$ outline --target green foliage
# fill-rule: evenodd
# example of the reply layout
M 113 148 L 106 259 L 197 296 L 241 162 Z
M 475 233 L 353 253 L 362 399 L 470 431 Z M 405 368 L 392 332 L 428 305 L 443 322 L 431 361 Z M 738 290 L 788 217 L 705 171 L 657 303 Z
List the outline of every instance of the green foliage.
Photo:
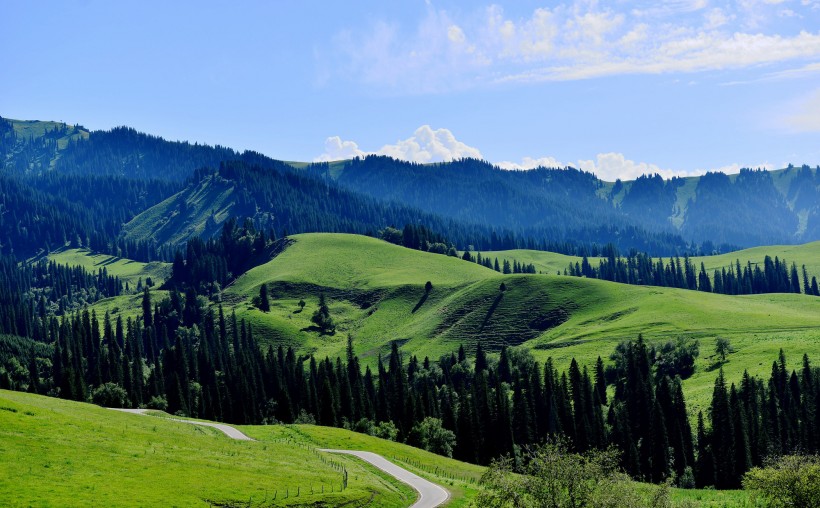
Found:
M 694 372 L 695 366 L 695 362 L 699 355 L 699 341 L 688 337 L 679 337 L 674 341 L 668 341 L 657 347 L 654 363 L 658 375 L 672 377 L 679 376 L 683 379 L 690 377 Z
M 753 468 L 743 478 L 743 489 L 753 491 L 755 497 L 762 499 L 772 508 L 803 507 L 813 507 L 820 506 L 820 456 L 796 455 L 790 455 L 779 458 L 764 468 Z
M 724 337 L 717 337 L 715 341 L 715 354 L 718 358 L 721 363 L 725 363 L 727 355 L 733 351 L 732 347 L 729 340 Z
M 114 383 L 108 382 L 92 390 L 91 396 L 93 403 L 103 407 L 118 408 L 128 407 L 129 402 L 129 397 L 127 392 L 120 386 Z M 153 407 L 153 409 L 161 409 L 158 407 Z M 154 406 L 158 406 L 155 402 Z
M 324 293 L 321 293 L 319 299 L 319 304 L 317 309 L 311 318 L 311 320 L 319 329 L 321 334 L 326 334 L 331 335 L 335 333 L 336 327 L 329 310 Z
M 444 428 L 440 419 L 431 417 L 427 417 L 422 421 L 415 425 L 411 431 L 411 439 L 419 444 L 421 448 L 434 453 L 451 458 L 456 441 L 455 433 L 451 430 Z
M 523 459 L 524 464 L 518 472 L 512 459 L 506 458 L 494 461 L 481 478 L 481 485 L 486 488 L 478 496 L 475 505 L 489 507 L 515 507 L 576 508 L 596 506 L 640 506 L 640 496 L 632 489 L 622 487 L 630 482 L 627 476 L 618 471 L 618 454 L 612 450 L 589 452 L 582 454 L 574 453 L 565 442 L 557 441 L 547 443 L 524 454 Z

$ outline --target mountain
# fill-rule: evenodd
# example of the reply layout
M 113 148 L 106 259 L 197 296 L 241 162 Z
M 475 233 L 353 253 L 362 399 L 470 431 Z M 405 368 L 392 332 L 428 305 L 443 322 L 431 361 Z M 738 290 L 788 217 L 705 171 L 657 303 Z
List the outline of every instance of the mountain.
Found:
M 402 202 L 448 217 L 472 220 L 529 234 L 537 234 L 543 230 L 580 239 L 585 231 L 597 225 L 607 225 L 621 231 L 633 227 L 652 232 L 681 236 L 687 241 L 717 246 L 727 244 L 746 247 L 776 243 L 798 243 L 820 239 L 820 170 L 806 166 L 792 167 L 779 171 L 743 170 L 738 174 L 709 173 L 701 177 L 663 179 L 657 175 L 646 175 L 629 182 L 604 182 L 591 174 L 574 169 L 538 168 L 527 171 L 505 171 L 483 161 L 468 159 L 438 164 L 423 165 L 394 160 L 386 157 L 370 156 L 350 161 L 340 169 L 328 171 L 321 165 L 305 166 L 304 171 L 334 179 L 346 188 L 370 195 Z
M 128 208 L 129 216 L 117 221 L 122 224 L 141 214 L 163 221 L 161 231 L 140 233 L 142 218 L 124 230 L 123 238 L 137 238 L 178 243 L 195 234 L 213 232 L 227 215 L 270 220 L 291 232 L 334 231 L 371 234 L 389 225 L 401 228 L 409 217 L 429 227 L 450 222 L 455 227 L 441 232 L 460 247 L 494 250 L 516 247 L 594 255 L 601 244 L 613 243 L 623 251 L 634 249 L 658 255 L 722 251 L 759 245 L 801 243 L 820 239 L 820 171 L 816 168 L 791 166 L 774 172 L 745 170 L 734 176 L 714 172 L 701 177 L 664 179 L 650 174 L 631 181 L 604 182 L 592 174 L 574 169 L 539 168 L 528 171 L 505 171 L 483 161 L 468 159 L 445 163 L 422 165 L 376 156 L 332 163 L 285 163 L 251 151 L 242 153 L 223 147 L 169 141 L 124 127 L 99 132 L 61 123 L 0 119 L 0 158 L 5 168 L 3 175 L 40 190 L 44 176 L 122 178 L 133 181 L 168 181 L 162 192 L 143 194 L 143 209 Z M 333 209 L 335 220 L 296 220 L 288 214 L 296 202 L 234 201 L 255 194 L 241 182 L 213 181 L 206 186 L 196 172 L 207 167 L 214 173 L 225 161 L 240 161 L 261 171 L 285 176 L 282 184 L 292 186 L 290 196 L 308 195 L 322 186 L 336 198 L 364 203 L 373 210 L 401 209 L 415 212 L 385 215 L 382 211 L 360 214 L 342 203 L 323 210 L 304 203 L 296 204 L 302 216 L 323 217 Z M 194 209 L 168 210 L 182 203 L 195 204 Z M 164 202 L 181 189 L 187 195 Z M 475 237 L 451 231 L 473 230 Z M 77 235 L 72 230 L 65 235 L 69 240 Z M 159 202 L 160 210 L 147 211 Z

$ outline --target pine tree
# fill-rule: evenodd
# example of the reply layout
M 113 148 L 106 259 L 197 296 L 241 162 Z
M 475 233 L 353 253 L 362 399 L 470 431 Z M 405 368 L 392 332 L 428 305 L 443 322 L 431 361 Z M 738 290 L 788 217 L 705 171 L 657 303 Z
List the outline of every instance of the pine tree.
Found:
M 263 312 L 270 312 L 270 305 L 267 284 L 263 283 L 260 287 L 259 302 L 259 309 Z

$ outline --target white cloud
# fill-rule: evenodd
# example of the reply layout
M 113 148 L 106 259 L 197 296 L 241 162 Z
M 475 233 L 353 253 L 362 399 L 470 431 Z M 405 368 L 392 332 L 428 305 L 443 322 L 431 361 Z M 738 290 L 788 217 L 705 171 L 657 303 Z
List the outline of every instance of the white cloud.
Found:
M 574 162 L 564 163 L 551 156 L 537 158 L 531 157 L 524 157 L 521 162 L 503 161 L 494 164 L 502 169 L 511 170 L 528 170 L 540 167 L 555 168 L 564 168 L 570 166 L 596 174 L 600 178 L 605 181 L 626 180 L 633 180 L 642 175 L 658 174 L 667 179 L 678 176 L 694 176 L 702 174 L 707 170 L 684 171 L 662 168 L 655 164 L 643 162 L 636 162 L 627 158 L 623 153 L 614 152 L 598 153 L 595 159 L 587 160 L 582 159 Z
M 743 168 L 750 168 L 771 170 L 776 169 L 773 164 L 766 162 L 753 165 L 747 165 L 735 163 L 720 167 L 706 168 L 701 168 L 690 170 L 678 170 L 661 167 L 655 164 L 630 160 L 622 153 L 614 152 L 598 153 L 594 160 L 579 160 L 573 163 L 565 164 L 552 157 L 544 157 L 538 158 L 524 157 L 520 163 L 504 161 L 495 164 L 500 168 L 510 170 L 527 170 L 539 167 L 558 168 L 564 168 L 570 166 L 593 173 L 604 181 L 627 180 L 633 180 L 643 175 L 649 175 L 658 174 L 664 178 L 699 176 L 709 172 L 722 172 L 728 174 L 738 173 Z
M 459 44 L 464 43 L 466 38 L 464 33 L 460 27 L 456 25 L 451 25 L 448 29 L 447 35 L 449 40 L 454 43 Z
M 495 163 L 495 164 L 502 169 L 511 170 L 528 170 L 540 167 L 553 168 L 562 168 L 566 166 L 553 157 L 542 157 L 540 158 L 524 157 L 520 163 L 509 161 L 503 161 Z
M 410 137 L 382 147 L 378 150 L 371 152 L 360 150 L 357 143 L 352 141 L 344 141 L 338 136 L 328 137 L 325 143 L 325 152 L 314 159 L 314 162 L 320 162 L 349 159 L 357 156 L 361 157 L 370 154 L 383 155 L 410 162 L 425 163 L 449 161 L 464 158 L 482 158 L 481 152 L 477 149 L 457 140 L 450 130 L 443 128 L 433 129 L 428 125 L 422 125 Z
M 349 141 L 344 141 L 338 136 L 330 136 L 325 141 L 325 152 L 321 155 L 315 158 L 313 162 L 325 162 L 349 159 L 366 155 L 366 153 L 358 148 L 357 142 Z
M 379 22 L 370 29 L 344 33 L 333 42 L 340 52 L 336 61 L 339 71 L 370 84 L 412 93 L 426 93 L 500 82 L 576 80 L 622 74 L 693 73 L 717 70 L 750 69 L 784 63 L 807 64 L 820 60 L 820 30 L 807 22 L 800 32 L 780 33 L 762 28 L 771 26 L 778 15 L 795 14 L 795 21 L 818 6 L 816 0 L 789 3 L 789 10 L 777 0 L 741 0 L 716 7 L 706 0 L 670 0 L 656 3 L 652 8 L 615 11 L 622 4 L 577 0 L 535 10 L 525 17 L 510 17 L 497 5 L 455 17 L 448 12 L 430 6 L 425 17 L 409 33 L 398 25 Z
M 433 129 L 427 124 L 416 129 L 412 136 L 384 146 L 377 150 L 368 152 L 360 149 L 358 143 L 335 136 L 328 137 L 325 142 L 325 152 L 314 159 L 314 162 L 324 162 L 362 157 L 371 154 L 388 156 L 400 160 L 419 163 L 445 162 L 465 158 L 483 159 L 480 150 L 457 139 L 450 130 L 443 128 Z M 655 164 L 628 159 L 623 153 L 616 152 L 598 153 L 594 159 L 581 159 L 574 162 L 565 163 L 552 156 L 536 157 L 524 157 L 520 162 L 508 161 L 494 162 L 497 167 L 507 170 L 529 170 L 541 167 L 552 168 L 565 168 L 570 166 L 593 173 L 604 181 L 633 180 L 642 175 L 658 174 L 667 179 L 674 177 L 697 176 L 710 171 L 724 172 L 728 174 L 737 173 L 744 167 L 775 169 L 774 165 L 767 162 L 754 165 L 731 164 L 716 168 L 685 170 L 663 168 Z M 816 98 L 816 112 L 820 113 L 820 90 Z M 814 126 L 820 131 L 820 121 Z M 814 118 L 820 118 L 819 113 Z

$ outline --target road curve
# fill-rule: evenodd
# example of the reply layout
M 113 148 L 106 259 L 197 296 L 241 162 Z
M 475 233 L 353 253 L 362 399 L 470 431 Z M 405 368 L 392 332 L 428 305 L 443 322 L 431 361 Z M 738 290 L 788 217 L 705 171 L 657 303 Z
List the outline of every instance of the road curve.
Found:
M 320 449 L 319 451 L 352 455 L 367 462 L 381 470 L 414 488 L 419 494 L 419 499 L 409 508 L 434 508 L 440 506 L 449 499 L 449 493 L 446 489 L 394 464 L 383 457 L 372 452 L 328 449 Z
M 435 508 L 441 505 L 449 499 L 449 493 L 446 489 L 394 464 L 383 457 L 375 453 L 364 451 L 325 449 L 319 451 L 351 455 L 367 462 L 388 474 L 409 485 L 419 493 L 419 499 L 409 508 Z M 218 429 L 232 439 L 250 441 L 254 440 L 231 425 L 172 418 L 166 419 L 177 422 L 210 427 Z M 130 409 L 108 408 L 115 410 L 133 414 L 146 415 L 147 409 Z
M 174 418 L 164 418 L 167 420 L 183 423 L 214 428 L 219 430 L 229 437 L 238 440 L 252 441 L 253 439 L 248 436 L 237 429 L 229 425 L 216 423 L 205 422 Z M 108 408 L 115 410 L 135 414 L 145 415 L 148 410 L 144 409 L 130 409 Z

